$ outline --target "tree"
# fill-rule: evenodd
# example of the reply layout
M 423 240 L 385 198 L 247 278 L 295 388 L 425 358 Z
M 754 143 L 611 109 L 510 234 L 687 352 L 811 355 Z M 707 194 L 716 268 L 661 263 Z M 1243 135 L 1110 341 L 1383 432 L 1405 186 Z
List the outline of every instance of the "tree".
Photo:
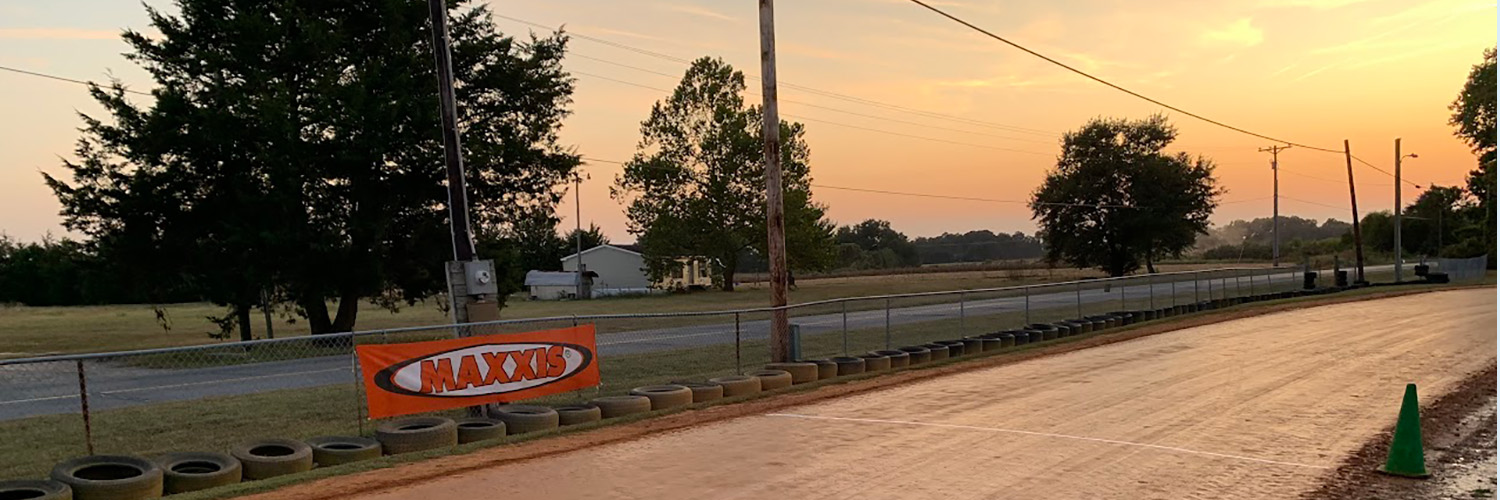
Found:
M 384 305 L 412 304 L 444 288 L 442 261 L 452 260 L 436 81 L 425 3 L 393 0 L 338 2 L 176 0 L 177 16 L 147 8 L 156 36 L 126 30 L 129 57 L 150 72 L 156 85 L 149 105 L 130 101 L 120 83 L 90 90 L 109 115 L 108 121 L 86 116 L 75 162 L 66 162 L 73 182 L 46 177 L 62 204 L 66 225 L 112 247 L 116 265 L 137 266 L 183 278 L 215 303 L 228 304 L 248 337 L 249 309 L 266 289 L 306 318 L 314 334 L 351 330 L 362 298 L 387 297 Z M 535 212 L 551 212 L 580 159 L 558 144 L 557 132 L 571 102 L 572 79 L 560 68 L 567 39 L 561 34 L 519 42 L 498 33 L 484 5 L 452 14 L 451 35 L 456 98 L 475 234 L 503 234 Z M 328 300 L 336 300 L 336 314 L 330 317 Z
M 732 290 L 740 257 L 746 249 L 765 255 L 765 197 L 760 108 L 744 104 L 745 77 L 720 59 L 703 58 L 694 62 L 670 96 L 654 104 L 649 117 L 643 122 L 637 151 L 618 178 L 611 194 L 618 200 L 628 200 L 627 216 L 630 230 L 642 247 L 649 273 L 658 278 L 675 269 L 677 257 L 706 257 L 717 271 L 715 279 L 722 290 Z M 833 245 L 824 240 L 831 227 L 823 223 L 825 207 L 811 201 L 809 153 L 801 123 L 780 123 L 781 163 L 789 267 L 793 269 L 815 269 L 821 260 L 832 259 Z
M 866 257 L 848 250 L 840 250 L 840 267 L 871 268 L 913 267 L 921 264 L 917 249 L 906 235 L 891 228 L 890 223 L 884 220 L 869 219 L 854 225 L 838 227 L 833 240 L 839 245 L 851 245 L 866 253 L 879 253 L 888 251 L 894 259 L 878 257 Z
M 1461 214 L 1460 210 L 1464 204 L 1465 192 L 1457 187 L 1434 186 L 1421 194 L 1418 199 L 1404 209 L 1402 221 L 1403 251 L 1423 255 L 1440 255 L 1441 251 L 1440 243 L 1445 246 L 1459 243 L 1456 233 L 1462 227 L 1470 223 Z
M 576 246 L 581 246 L 584 251 L 601 245 L 610 244 L 609 240 L 600 227 L 592 223 L 586 230 L 575 229 L 568 232 L 563 238 L 567 248 L 572 249 Z M 577 243 L 580 233 L 581 235 L 581 245 Z M 571 255 L 574 250 L 569 250 L 567 254 Z
M 1180 256 L 1200 234 L 1206 234 L 1209 218 L 1221 193 L 1213 176 L 1214 164 L 1205 157 L 1191 157 L 1186 153 L 1168 154 L 1162 151 L 1174 140 L 1178 132 L 1160 114 L 1144 120 L 1094 119 L 1077 131 L 1066 133 L 1057 166 L 1033 195 L 1030 205 L 1034 218 L 1040 220 L 1049 263 L 1063 261 L 1080 268 L 1097 267 L 1113 276 L 1121 276 L 1145 266 L 1152 273 L 1154 262 L 1166 257 Z
M 1391 211 L 1368 212 L 1360 221 L 1361 237 L 1363 245 L 1372 250 L 1391 253 L 1394 249 L 1394 230 L 1393 217 Z
M 1495 189 L 1496 181 L 1495 175 L 1497 122 L 1496 81 L 1496 50 L 1491 48 L 1484 51 L 1482 63 L 1472 67 L 1462 90 L 1450 107 L 1453 112 L 1448 123 L 1456 127 L 1455 134 L 1469 144 L 1478 158 L 1478 167 L 1470 172 L 1467 181 L 1467 190 L 1478 202 L 1478 209 L 1485 230 L 1474 236 L 1482 239 L 1490 257 L 1489 266 L 1494 268 L 1496 251 Z M 1476 247 L 1482 242 L 1474 242 L 1467 245 L 1470 249 Z

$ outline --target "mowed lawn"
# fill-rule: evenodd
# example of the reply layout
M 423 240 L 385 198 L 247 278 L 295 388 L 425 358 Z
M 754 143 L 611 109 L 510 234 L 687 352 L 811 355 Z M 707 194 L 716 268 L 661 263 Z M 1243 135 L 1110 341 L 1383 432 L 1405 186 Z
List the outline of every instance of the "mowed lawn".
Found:
M 164 307 L 172 327 L 168 331 L 159 326 L 150 305 L 50 307 L 0 306 L 0 359 L 67 353 L 112 351 L 216 343 L 208 334 L 218 329 L 205 318 L 225 313 L 223 308 L 206 303 L 168 304 Z M 983 271 L 937 272 L 798 280 L 799 289 L 790 292 L 790 303 L 809 302 L 843 297 L 1001 287 L 1103 276 L 1096 271 L 1065 269 L 1016 269 Z M 768 302 L 768 289 L 765 283 L 744 284 L 732 293 L 714 290 L 695 293 L 599 299 L 588 301 L 529 301 L 520 296 L 511 297 L 501 315 L 506 318 L 532 318 L 575 315 L 680 312 L 764 307 Z M 391 313 L 368 303 L 362 304 L 356 328 L 362 330 L 446 324 L 450 319 L 437 308 L 437 298 Z M 305 322 L 273 316 L 275 337 L 307 335 Z M 1228 267 L 1226 263 L 1203 264 L 1167 264 L 1159 267 L 1165 272 Z M 265 337 L 264 318 L 258 311 L 252 316 L 256 338 Z M 874 302 L 851 306 L 851 310 L 880 307 Z

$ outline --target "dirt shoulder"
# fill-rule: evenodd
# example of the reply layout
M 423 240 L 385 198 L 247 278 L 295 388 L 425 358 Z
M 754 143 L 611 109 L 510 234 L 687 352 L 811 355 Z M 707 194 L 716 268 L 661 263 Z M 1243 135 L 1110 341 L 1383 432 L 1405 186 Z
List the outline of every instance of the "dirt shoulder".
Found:
M 1393 427 L 1389 427 L 1368 441 L 1325 480 L 1320 488 L 1302 497 L 1307 500 L 1424 499 L 1469 499 L 1496 498 L 1496 367 L 1492 364 L 1488 369 L 1471 374 L 1460 386 L 1420 409 L 1427 470 L 1433 477 L 1424 480 L 1394 477 L 1376 472 L 1377 468 L 1384 464 L 1391 441 Z M 1396 416 L 1393 409 L 1391 420 L 1394 426 Z
M 219 498 L 256 492 L 280 486 L 285 488 L 247 497 L 262 500 L 313 500 L 343 498 L 397 487 L 450 475 L 617 442 L 637 439 L 657 434 L 745 416 L 772 413 L 785 408 L 895 387 L 980 368 L 1003 365 L 1210 324 L 1303 308 L 1472 287 L 1424 288 L 1357 291 L 1350 294 L 1252 305 L 1194 315 L 1167 322 L 1156 322 L 1069 342 L 892 373 L 881 376 L 833 380 L 791 388 L 769 396 L 737 403 L 693 407 L 687 410 L 636 421 L 560 433 L 556 436 L 481 449 L 466 454 L 441 456 L 417 462 L 401 463 L 401 457 L 389 457 L 366 467 L 379 469 L 313 480 L 308 476 L 242 484 L 201 498 Z M 353 472 L 346 470 L 314 471 L 313 476 Z M 287 485 L 300 480 L 309 482 Z

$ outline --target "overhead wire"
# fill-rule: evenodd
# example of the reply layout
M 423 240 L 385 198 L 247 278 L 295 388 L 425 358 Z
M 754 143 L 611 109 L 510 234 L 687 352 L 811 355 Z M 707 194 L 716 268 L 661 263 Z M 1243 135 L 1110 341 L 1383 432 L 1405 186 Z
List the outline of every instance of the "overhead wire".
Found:
M 868 106 L 878 107 L 894 111 L 980 126 L 1021 133 L 1035 134 L 1050 137 L 1056 137 L 1060 135 L 1056 132 L 988 121 L 924 110 L 820 89 L 783 80 L 779 80 L 777 85 L 808 93 Z M 568 36 L 681 64 L 692 64 L 691 60 L 602 38 L 587 35 L 568 30 Z M 562 26 L 552 26 L 532 21 L 496 13 L 495 17 L 530 26 L 550 30 L 562 29 Z M 747 77 L 758 81 L 759 77 L 752 73 L 746 73 Z
M 927 141 L 959 145 L 985 149 L 1044 156 L 1050 156 L 1050 153 L 1009 148 L 951 140 L 933 137 L 912 134 L 839 122 L 814 118 L 790 113 L 781 113 L 782 117 L 809 122 L 819 123 L 860 130 Z M 575 71 L 570 71 L 570 73 L 660 92 L 670 93 L 672 90 L 587 72 Z
M 1076 74 L 1137 98 L 1193 118 L 1230 130 L 1251 136 L 1275 142 L 1328 153 L 1343 153 L 1345 151 L 1313 146 L 1307 144 L 1284 140 L 1238 127 L 1201 115 L 1147 96 L 1074 67 L 996 34 L 929 4 L 923 0 L 908 0 L 914 3 L 952 21 L 1000 42 Z M 1393 174 L 1351 154 L 1350 157 L 1364 165 L 1394 178 Z
M 855 116 L 940 130 L 998 138 L 1005 140 L 1046 144 L 1051 144 L 1054 142 L 1034 139 L 1022 138 L 950 127 L 946 127 L 874 115 L 806 102 L 792 99 L 778 98 L 779 103 L 802 106 Z M 569 55 L 602 63 L 646 73 L 675 79 L 681 76 L 592 56 L 573 51 Z M 759 92 L 747 91 L 748 95 L 759 96 Z
M 55 80 L 88 86 L 94 84 L 90 82 L 63 77 L 43 73 L 4 66 L 0 66 L 0 70 Z M 141 95 L 150 96 L 150 93 L 133 90 L 127 88 L 123 88 L 124 92 Z

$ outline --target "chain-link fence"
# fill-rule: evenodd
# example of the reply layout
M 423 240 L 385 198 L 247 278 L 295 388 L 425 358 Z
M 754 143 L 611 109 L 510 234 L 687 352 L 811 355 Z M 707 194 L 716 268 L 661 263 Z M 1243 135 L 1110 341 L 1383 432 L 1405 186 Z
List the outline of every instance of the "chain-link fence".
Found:
M 1439 258 L 1434 263 L 1436 267 L 1430 271 L 1446 273 L 1451 281 L 1464 281 L 1484 278 L 1487 274 L 1488 255 L 1462 259 Z
M 754 370 L 770 361 L 771 308 L 754 309 L 681 313 L 593 315 L 509 320 L 461 325 L 446 325 L 124 352 L 0 360 L 0 471 L 0 478 L 37 477 L 61 459 L 87 454 L 124 453 L 148 456 L 169 451 L 223 450 L 248 439 L 273 436 L 300 439 L 323 435 L 370 435 L 375 424 L 366 415 L 354 345 L 400 343 L 478 335 L 516 333 L 585 324 L 595 324 L 602 386 L 536 400 L 541 404 L 571 404 L 600 396 L 626 393 L 633 387 L 677 381 L 693 381 Z M 1182 306 L 1183 311 L 1226 304 L 1237 298 L 1295 290 L 1304 286 L 1301 268 L 1207 270 L 988 289 L 847 298 L 787 306 L 798 342 L 795 349 L 803 359 L 850 355 L 1120 311 L 1143 311 Z M 1472 273 L 1470 261 L 1440 261 L 1442 271 Z M 1478 274 L 1483 277 L 1484 258 L 1478 258 Z

